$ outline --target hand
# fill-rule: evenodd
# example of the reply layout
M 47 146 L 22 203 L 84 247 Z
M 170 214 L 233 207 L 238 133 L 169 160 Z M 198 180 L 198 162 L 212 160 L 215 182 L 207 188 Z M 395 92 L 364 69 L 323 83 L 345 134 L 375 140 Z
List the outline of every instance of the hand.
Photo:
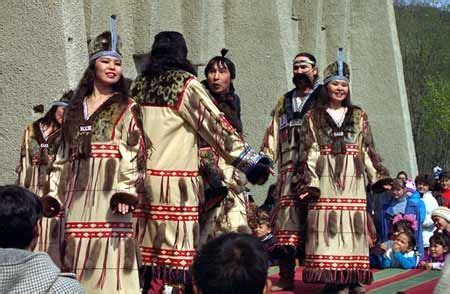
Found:
M 393 248 L 392 248 L 394 252 L 396 252 L 400 251 L 400 249 L 399 245 L 398 245 L 394 243 Z
M 302 200 L 308 196 L 309 195 L 309 191 L 306 192 L 299 195 L 299 198 Z
M 432 263 L 425 263 L 424 265 L 424 269 L 428 270 L 432 270 L 433 268 L 433 267 Z
M 125 215 L 126 214 L 134 210 L 134 207 L 130 205 L 123 203 L 118 203 L 117 207 L 114 211 L 114 213 L 117 213 Z
M 386 251 L 387 251 L 387 244 L 386 243 L 382 243 L 381 245 L 380 243 L 380 248 Z

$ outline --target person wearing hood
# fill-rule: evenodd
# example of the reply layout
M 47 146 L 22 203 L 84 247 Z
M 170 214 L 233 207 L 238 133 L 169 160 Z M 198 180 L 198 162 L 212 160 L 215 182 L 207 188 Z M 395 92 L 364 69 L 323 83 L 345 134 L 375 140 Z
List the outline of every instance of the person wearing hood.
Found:
M 74 274 L 68 273 L 62 273 L 59 268 L 55 265 L 47 253 L 41 252 L 32 252 L 37 243 L 38 238 L 41 233 L 39 223 L 45 210 L 43 204 L 38 196 L 26 189 L 18 186 L 10 185 L 5 186 L 0 186 L 0 222 L 2 225 L 0 228 L 0 293 L 86 293 L 79 283 L 76 279 Z

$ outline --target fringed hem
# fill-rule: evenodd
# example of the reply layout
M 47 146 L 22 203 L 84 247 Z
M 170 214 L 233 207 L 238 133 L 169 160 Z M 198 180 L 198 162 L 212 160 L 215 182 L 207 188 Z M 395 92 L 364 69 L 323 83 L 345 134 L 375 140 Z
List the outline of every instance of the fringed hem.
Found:
M 373 279 L 373 274 L 370 269 L 364 270 L 336 270 L 328 269 L 308 268 L 303 269 L 303 281 L 306 283 L 323 283 L 341 285 L 359 284 L 363 284 L 367 285 L 372 283 Z
M 148 273 L 150 273 L 151 280 L 159 279 L 169 284 L 190 284 L 192 280 L 188 268 L 181 270 L 168 267 L 160 266 L 150 266 L 144 266 L 144 271 L 146 272 L 145 276 L 149 276 Z

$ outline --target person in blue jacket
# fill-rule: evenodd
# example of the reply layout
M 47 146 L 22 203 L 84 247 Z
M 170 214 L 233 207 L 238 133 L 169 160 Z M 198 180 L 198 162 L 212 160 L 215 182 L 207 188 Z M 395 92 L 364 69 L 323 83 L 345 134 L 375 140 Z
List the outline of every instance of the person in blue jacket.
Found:
M 379 261 L 381 268 L 393 268 L 412 269 L 417 267 L 418 257 L 414 249 L 416 244 L 414 236 L 411 232 L 407 231 L 398 234 L 395 239 L 393 243 L 391 248 L 387 248 L 386 243 L 381 244 L 385 246 L 384 250 L 386 250 L 385 254 L 379 256 Z
M 394 180 L 392 189 L 393 197 L 391 201 L 385 204 L 383 209 L 384 213 L 384 217 L 379 241 L 382 242 L 389 240 L 391 231 L 392 221 L 396 215 L 414 215 L 417 223 L 417 228 L 415 228 L 415 238 L 417 246 L 417 250 L 420 255 L 424 257 L 424 250 L 422 234 L 422 224 L 425 218 L 426 211 L 424 203 L 420 198 L 420 194 L 416 191 L 415 186 L 413 181 L 409 180 L 406 181 L 406 187 L 403 187 L 402 181 Z

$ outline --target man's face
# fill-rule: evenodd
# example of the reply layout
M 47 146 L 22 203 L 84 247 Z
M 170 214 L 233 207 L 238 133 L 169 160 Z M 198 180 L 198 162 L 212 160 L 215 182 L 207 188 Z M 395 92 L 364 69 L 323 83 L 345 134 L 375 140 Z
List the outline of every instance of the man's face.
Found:
M 231 75 L 228 68 L 227 68 L 226 64 L 222 63 L 217 63 L 207 72 L 207 82 L 210 90 L 215 94 L 225 94 L 229 92 L 232 80 Z
M 312 61 L 307 57 L 303 56 L 299 56 L 295 58 L 293 66 L 293 74 L 294 76 L 298 74 L 303 74 L 307 76 L 311 82 L 313 82 L 317 73 L 317 68 L 312 66 Z

